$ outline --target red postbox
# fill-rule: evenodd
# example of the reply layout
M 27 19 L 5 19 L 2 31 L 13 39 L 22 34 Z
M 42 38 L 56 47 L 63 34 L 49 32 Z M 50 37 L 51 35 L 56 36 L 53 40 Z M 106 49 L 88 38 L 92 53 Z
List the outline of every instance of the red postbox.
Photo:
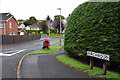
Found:
M 48 38 L 45 38 L 43 41 L 43 49 L 46 48 L 50 49 L 49 48 L 49 43 L 50 43 Z

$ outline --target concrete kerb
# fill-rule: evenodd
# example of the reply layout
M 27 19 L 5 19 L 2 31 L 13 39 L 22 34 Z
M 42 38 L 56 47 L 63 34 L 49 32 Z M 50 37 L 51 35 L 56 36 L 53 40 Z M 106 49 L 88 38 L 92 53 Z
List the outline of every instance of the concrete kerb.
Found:
M 21 80 L 20 77 L 20 70 L 21 64 L 23 60 L 27 55 L 24 55 L 20 60 L 18 64 L 17 71 L 17 79 L 20 80 Z

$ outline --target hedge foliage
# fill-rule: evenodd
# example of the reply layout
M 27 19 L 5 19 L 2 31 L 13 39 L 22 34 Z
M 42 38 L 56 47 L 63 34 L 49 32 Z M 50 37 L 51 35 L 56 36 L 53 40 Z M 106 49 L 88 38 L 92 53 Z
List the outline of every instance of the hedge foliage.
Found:
M 25 30 L 28 34 L 28 32 L 32 33 L 36 33 L 38 34 L 41 33 L 39 32 L 43 30 Z
M 66 51 L 71 52 L 78 56 L 83 55 L 81 56 L 86 57 L 87 53 L 87 51 L 90 51 L 102 53 L 110 55 L 110 61 L 113 62 L 120 63 L 120 14 L 119 16 L 120 8 L 120 2 L 85 2 L 77 7 L 72 13 L 67 20 L 66 28 L 65 33 L 65 39 L 64 47 Z

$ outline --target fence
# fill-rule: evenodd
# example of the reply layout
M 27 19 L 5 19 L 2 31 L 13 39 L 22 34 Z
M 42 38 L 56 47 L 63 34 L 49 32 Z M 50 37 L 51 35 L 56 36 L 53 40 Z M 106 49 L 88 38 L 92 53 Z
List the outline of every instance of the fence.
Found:
M 1 36 L 2 40 L 1 38 L 2 44 L 11 44 L 19 42 L 23 42 L 27 41 L 36 40 L 41 38 L 41 34 L 34 34 L 30 35 L 21 35 L 15 36 L 5 35 L 1 35 L 2 37 Z

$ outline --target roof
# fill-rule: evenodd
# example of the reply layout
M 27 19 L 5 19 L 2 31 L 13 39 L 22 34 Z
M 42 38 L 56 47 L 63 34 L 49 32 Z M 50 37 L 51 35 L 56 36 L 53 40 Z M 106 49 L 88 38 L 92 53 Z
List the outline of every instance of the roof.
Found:
M 18 28 L 18 32 L 21 32 L 23 30 L 26 32 L 24 29 L 20 28 Z
M 40 24 L 33 24 L 31 28 L 35 27 L 33 28 L 39 28 L 40 26 Z
M 17 23 L 17 21 L 14 17 L 14 16 L 10 14 L 12 13 L 0 13 L 0 17 L 2 17 L 2 20 L 0 21 L 4 21 L 2 22 L 9 20 L 12 16 L 16 21 Z
M 0 13 L 1 18 L 2 16 L 2 22 L 4 19 L 4 21 L 8 20 L 11 16 L 11 14 L 9 13 Z
M 22 23 L 20 23 L 19 22 L 18 27 L 22 26 L 26 26 Z

